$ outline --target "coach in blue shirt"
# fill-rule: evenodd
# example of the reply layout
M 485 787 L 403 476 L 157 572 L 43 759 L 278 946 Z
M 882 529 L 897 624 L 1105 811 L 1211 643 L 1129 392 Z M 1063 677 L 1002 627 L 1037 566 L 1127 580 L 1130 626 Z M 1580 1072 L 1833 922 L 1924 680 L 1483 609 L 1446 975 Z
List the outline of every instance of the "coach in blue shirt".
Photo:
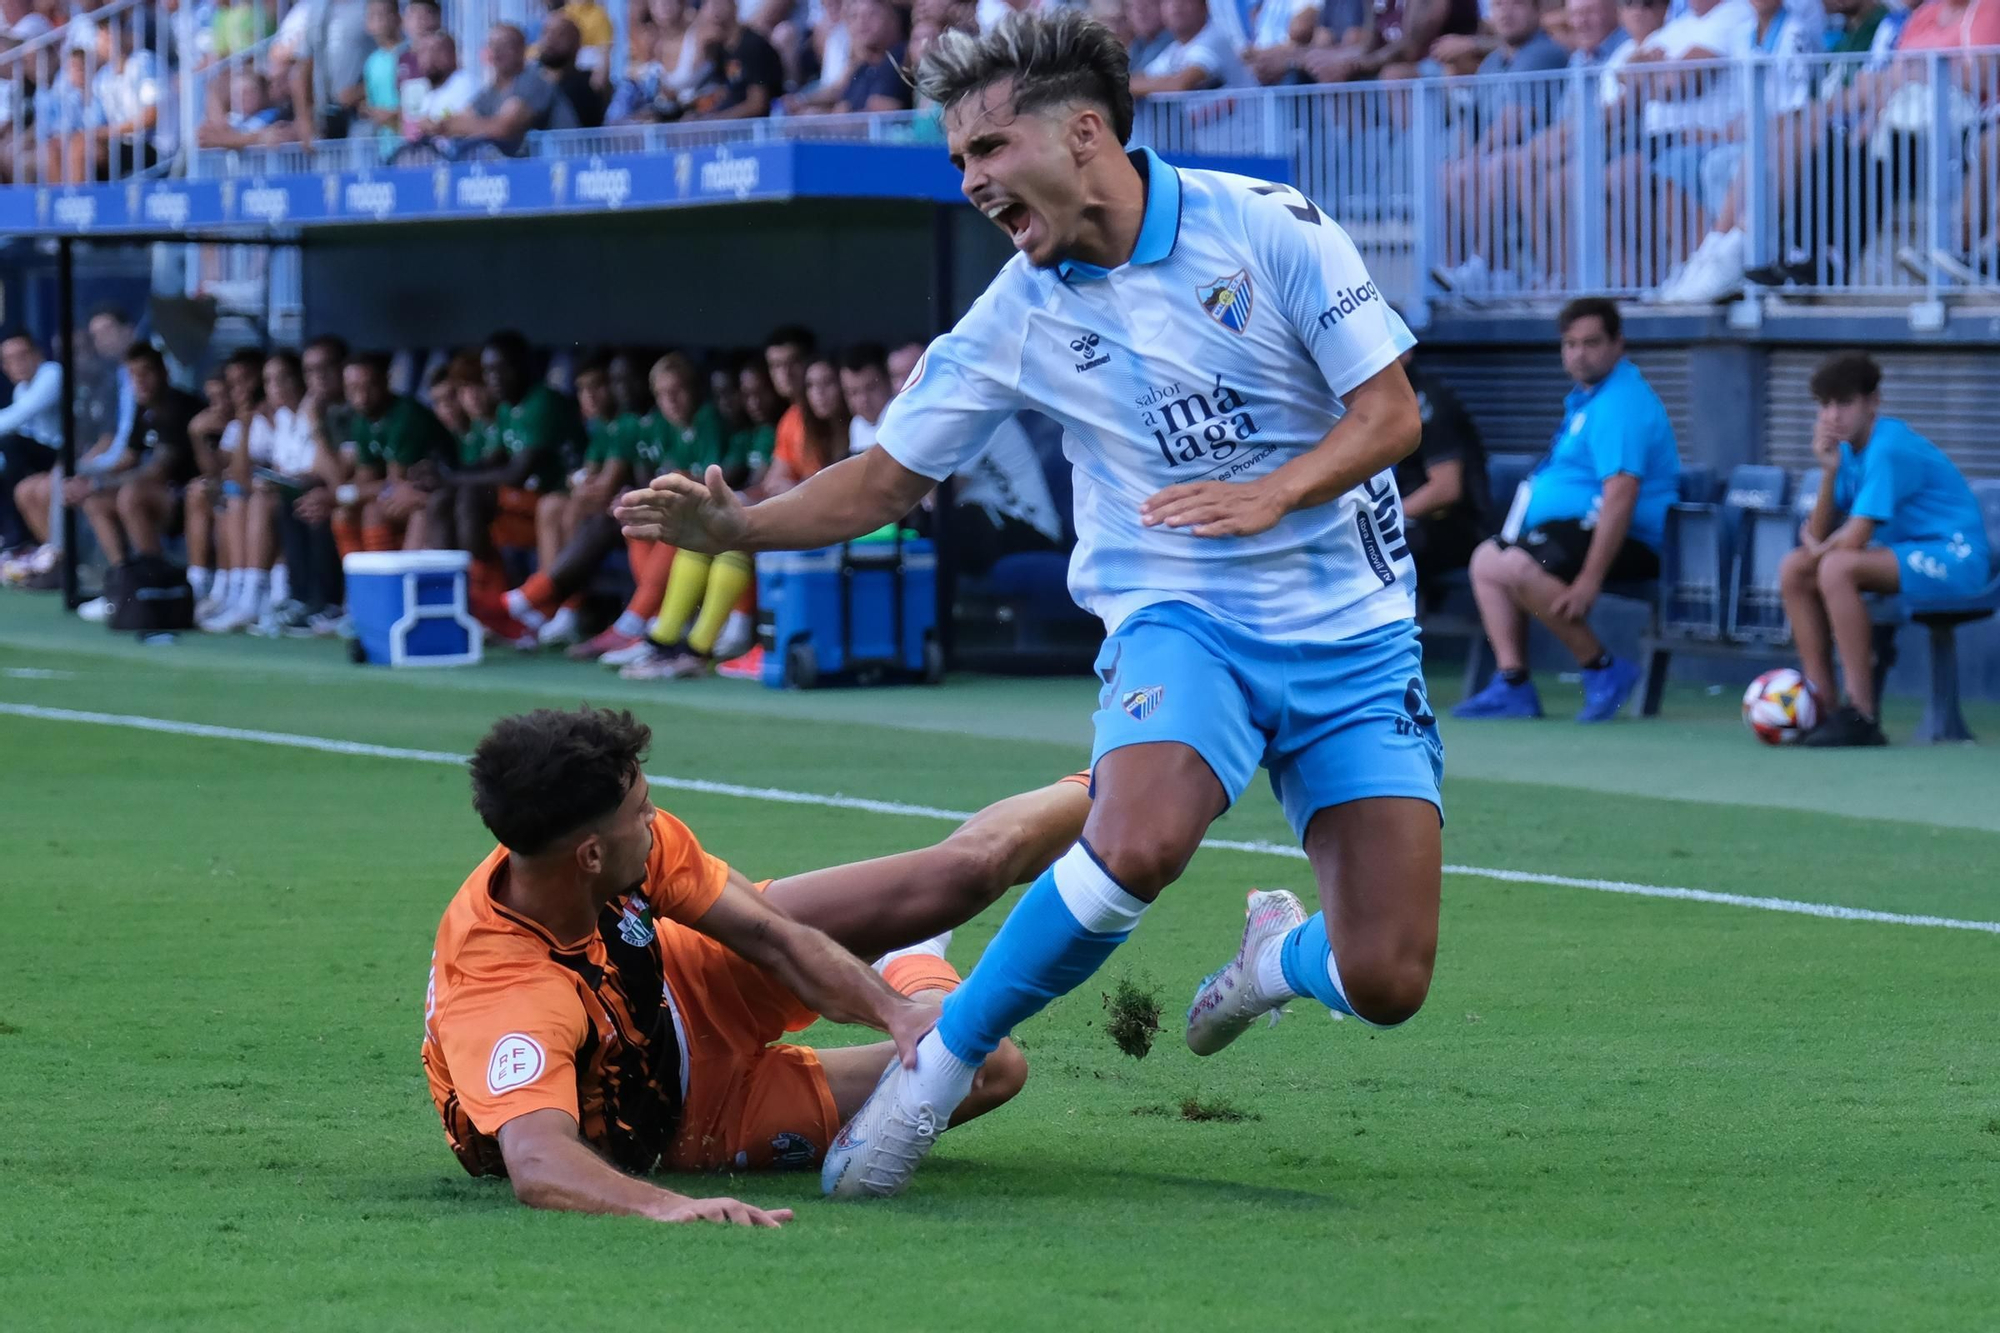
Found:
M 1991 556 L 1978 503 L 1963 476 L 1942 451 L 1897 419 L 1879 416 L 1881 368 L 1863 352 L 1846 352 L 1831 357 L 1816 370 L 1810 385 L 1819 407 L 1811 448 L 1823 467 L 1819 491 L 1796 548 L 1781 565 L 1781 591 L 1807 678 L 1818 697 L 1828 705 L 1838 698 L 1832 651 L 1837 648 L 1847 688 L 1847 704 L 1825 714 L 1803 743 L 1821 747 L 1884 745 L 1875 699 L 1872 624 L 1863 593 L 1900 594 L 1914 609 L 1961 600 L 1979 593 L 1989 577 Z
M 1663 405 L 1637 368 L 1623 356 L 1622 321 L 1614 302 L 1590 297 L 1567 304 L 1559 316 L 1563 362 L 1577 386 L 1566 398 L 1564 420 L 1550 452 L 1527 481 L 1501 534 L 1476 551 L 1470 569 L 1484 629 L 1494 649 L 1497 671 L 1489 685 L 1453 710 L 1464 719 L 1540 717 L 1541 705 L 1527 668 L 1525 615 L 1533 614 L 1574 654 L 1583 671 L 1585 705 L 1576 720 L 1596 723 L 1614 718 L 1641 677 L 1637 664 L 1610 656 L 1586 619 L 1605 583 L 1656 579 L 1666 515 L 1678 492 L 1679 464 L 1674 434 Z

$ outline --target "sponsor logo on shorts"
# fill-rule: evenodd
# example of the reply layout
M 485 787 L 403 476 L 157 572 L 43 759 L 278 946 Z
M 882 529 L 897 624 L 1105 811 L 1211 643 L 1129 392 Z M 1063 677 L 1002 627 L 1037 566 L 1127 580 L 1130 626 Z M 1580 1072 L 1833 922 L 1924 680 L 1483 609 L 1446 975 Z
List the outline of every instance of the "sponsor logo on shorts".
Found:
M 1164 697 L 1164 687 L 1158 685 L 1138 688 L 1126 692 L 1121 696 L 1120 705 L 1126 713 L 1136 721 L 1143 722 L 1149 719 L 1157 710 Z
M 510 1033 L 503 1036 L 496 1042 L 489 1060 L 488 1077 L 489 1091 L 496 1095 L 530 1084 L 540 1076 L 546 1065 L 545 1050 L 539 1042 L 525 1034 Z

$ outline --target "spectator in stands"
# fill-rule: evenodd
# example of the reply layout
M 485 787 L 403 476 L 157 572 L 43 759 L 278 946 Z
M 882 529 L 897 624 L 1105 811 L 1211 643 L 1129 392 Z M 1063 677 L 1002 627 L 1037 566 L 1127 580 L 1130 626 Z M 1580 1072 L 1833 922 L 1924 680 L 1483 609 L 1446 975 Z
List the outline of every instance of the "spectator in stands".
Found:
M 443 34 L 442 17 L 438 0 L 407 0 L 402 17 L 405 36 L 405 43 L 397 65 L 398 86 L 427 77 L 422 58 L 422 50 L 432 37 Z
M 771 382 L 786 408 L 798 404 L 803 392 L 803 374 L 806 363 L 817 350 L 816 338 L 812 331 L 798 325 L 786 325 L 775 330 L 765 339 L 765 360 Z
M 1623 145 L 1625 154 L 1606 168 L 1609 226 L 1624 218 L 1629 232 L 1651 237 L 1655 255 L 1645 254 L 1627 238 L 1614 238 L 1609 254 L 1613 265 L 1637 265 L 1617 277 L 1638 285 L 1652 285 L 1649 274 L 1671 270 L 1693 246 L 1682 219 L 1701 214 L 1689 208 L 1688 194 L 1699 208 L 1704 160 L 1740 115 L 1740 98 L 1733 82 L 1702 74 L 1650 72 L 1649 67 L 1664 62 L 1718 60 L 1737 50 L 1756 27 L 1757 15 L 1748 0 L 1689 0 L 1687 10 L 1652 34 L 1625 62 L 1620 75 L 1640 93 L 1642 143 Z
M 67 478 L 63 484 L 64 503 L 81 508 L 109 562 L 118 566 L 134 555 L 163 557 L 162 535 L 173 525 L 186 486 L 199 470 L 186 426 L 203 405 L 199 399 L 171 385 L 162 353 L 143 341 L 130 347 L 124 362 L 132 387 L 135 411 L 131 431 L 137 464 L 126 469 Z M 101 597 L 79 608 L 80 617 L 101 621 L 109 615 L 109 603 Z
M 607 123 L 617 124 L 662 122 L 678 119 L 705 69 L 700 40 L 691 30 L 691 7 L 683 0 L 649 0 L 649 23 L 629 36 L 633 58 L 624 78 L 618 83 L 606 113 Z
M 776 424 L 773 464 L 757 499 L 780 494 L 848 455 L 848 410 L 841 392 L 837 365 L 831 357 L 815 354 L 804 361 L 801 394 Z
M 403 38 L 401 13 L 396 0 L 366 0 L 365 29 L 374 46 L 363 63 L 361 99 L 354 108 L 356 118 L 376 127 L 380 136 L 391 140 L 398 136 L 402 114 L 399 70 L 408 48 Z
M 605 99 L 598 89 L 591 74 L 578 65 L 580 35 L 575 24 L 562 14 L 550 18 L 542 32 L 538 50 L 538 62 L 544 77 L 554 84 L 559 94 L 569 105 L 576 125 L 585 128 L 601 127 L 605 118 Z
M 1259 83 L 1267 85 L 1298 83 L 1304 81 L 1302 66 L 1319 30 L 1320 0 L 1258 0 L 1252 15 L 1251 47 L 1244 54 L 1244 62 Z
M 522 153 L 528 133 L 576 127 L 575 111 L 550 80 L 526 66 L 526 43 L 520 29 L 505 23 L 492 26 L 485 47 L 494 80 L 476 96 L 469 110 L 448 116 L 428 128 L 431 135 L 458 140 L 461 151 L 489 144 L 508 156 Z
M 1565 9 L 1569 51 L 1568 68 L 1600 71 L 1614 55 L 1632 40 L 1621 22 L 1619 0 L 1568 0 Z
M 1781 591 L 1805 675 L 1822 702 L 1839 699 L 1833 654 L 1838 651 L 1847 702 L 1827 712 L 1803 743 L 1826 747 L 1885 745 L 1875 692 L 1872 622 L 1863 594 L 1899 595 L 1914 610 L 1976 596 L 1990 576 L 1991 557 L 1981 511 L 1962 474 L 1939 448 L 1896 419 L 1880 415 L 1880 367 L 1865 353 L 1848 351 L 1822 361 L 1810 383 L 1819 407 L 1811 447 L 1822 468 L 1819 490 L 1796 547 L 1781 565 Z
M 153 34 L 148 11 L 139 11 L 140 16 L 126 22 L 102 25 L 97 31 L 99 67 L 91 88 L 96 119 L 89 133 L 93 179 L 121 179 L 152 167 L 158 159 L 154 135 L 159 125 L 163 78 L 153 47 Z
M 266 80 L 248 62 L 234 66 L 226 77 L 211 80 L 206 116 L 197 131 L 197 142 L 200 147 L 232 149 L 275 145 L 297 140 L 297 129 L 283 108 L 273 102 Z
M 273 44 L 273 79 L 278 68 L 284 68 L 291 88 L 295 117 L 303 142 L 310 143 L 315 136 L 346 137 L 354 109 L 364 101 L 364 63 L 376 47 L 367 30 L 367 0 L 298 0 L 292 12 L 303 15 L 297 35 L 287 34 L 285 22 Z
M 55 466 L 62 441 L 63 378 L 59 364 L 43 356 L 33 337 L 16 332 L 0 341 L 0 366 L 11 386 L 11 398 L 0 412 L 0 556 L 27 555 L 33 532 L 16 509 L 15 492 L 29 477 L 48 472 Z M 24 564 L 22 578 L 29 572 Z
M 1208 0 L 1162 0 L 1161 10 L 1171 41 L 1143 69 L 1130 76 L 1131 91 L 1136 98 L 1160 93 L 1247 86 L 1254 83 L 1223 29 L 1212 21 Z
M 840 114 L 905 110 L 911 107 L 912 86 L 904 70 L 903 13 L 887 0 L 844 0 L 843 16 L 851 39 L 850 74 L 843 91 L 825 110 Z
M 428 137 L 437 125 L 472 108 L 480 93 L 478 82 L 470 72 L 460 68 L 455 40 L 450 34 L 441 32 L 423 39 L 417 48 L 419 79 L 412 82 L 407 93 L 403 137 L 411 143 Z
M 1490 497 L 1485 452 L 1477 426 L 1447 382 L 1427 369 L 1413 350 L 1403 354 L 1402 362 L 1417 399 L 1423 429 L 1418 449 L 1396 465 L 1396 481 L 1404 509 L 1404 536 L 1417 568 L 1420 596 L 1432 579 L 1467 568 L 1477 547 L 1493 531 L 1488 516 Z
M 609 89 L 610 68 L 615 32 L 611 17 L 596 0 L 547 0 L 552 21 L 560 17 L 577 32 L 577 49 L 568 63 L 585 74 L 598 90 L 598 101 L 601 106 L 604 91 Z M 542 40 L 546 44 L 548 29 L 545 25 Z
M 1339 82 L 1365 78 L 1404 79 L 1418 76 L 1421 61 L 1431 57 L 1438 41 L 1449 36 L 1471 37 L 1480 29 L 1480 6 L 1477 0 L 1373 0 L 1371 9 L 1353 42 L 1333 24 L 1323 25 L 1344 40 L 1320 49 L 1306 63 L 1306 71 L 1320 82 Z
M 798 89 L 784 100 L 788 114 L 828 109 L 844 90 L 852 68 L 850 62 L 852 45 L 844 0 L 819 0 L 819 4 L 792 7 L 791 0 L 779 0 L 791 13 L 770 28 L 755 20 L 750 25 L 768 37 L 784 64 L 787 86 Z M 772 10 L 761 7 L 766 15 Z
M 918 342 L 908 342 L 889 351 L 886 358 L 887 371 L 892 389 L 899 393 L 906 387 L 909 379 L 925 350 L 925 344 Z
M 1621 317 L 1615 304 L 1602 298 L 1583 298 L 1566 304 L 1558 318 L 1564 367 L 1578 386 L 1566 398 L 1564 420 L 1550 452 L 1529 479 L 1525 507 L 1519 497 L 1500 536 L 1481 543 L 1470 562 L 1474 592 L 1498 670 L 1489 685 L 1453 710 L 1463 718 L 1538 718 L 1543 710 L 1528 671 L 1525 617 L 1532 614 L 1573 654 L 1583 672 L 1585 705 L 1577 720 L 1598 723 L 1614 718 L 1640 679 L 1637 665 L 1609 654 L 1586 620 L 1605 584 L 1656 579 L 1667 510 L 1677 497 L 1679 467 L 1673 429 L 1657 396 L 1625 355 Z
M 1739 30 L 1728 54 L 1746 68 L 1753 62 L 1766 62 L 1762 103 L 1773 114 L 1768 139 L 1775 153 L 1786 156 L 1786 179 L 1793 179 L 1798 164 L 1794 146 L 1812 131 L 1807 120 L 1813 73 L 1805 58 L 1824 52 L 1824 30 L 1818 23 L 1799 19 L 1782 0 L 1749 0 L 1756 20 L 1753 27 Z M 1724 131 L 1725 141 L 1712 147 L 1703 162 L 1703 205 L 1718 204 L 1714 224 L 1682 268 L 1667 278 L 1655 295 L 1659 301 L 1671 303 L 1707 304 L 1738 293 L 1746 278 L 1747 237 L 1741 228 L 1743 203 L 1740 169 L 1744 165 L 1743 127 L 1737 120 Z M 1778 198 L 1780 213 L 1788 211 L 1791 199 Z
M 1475 135 L 1443 173 L 1446 254 L 1456 268 L 1440 278 L 1446 290 L 1455 290 L 1484 275 L 1496 261 L 1509 265 L 1526 230 L 1538 219 L 1513 215 L 1513 206 L 1532 197 L 1528 184 L 1542 157 L 1535 140 L 1547 124 L 1555 99 L 1543 88 L 1514 81 L 1501 81 L 1475 91 L 1472 124 L 1459 127 Z M 1534 0 L 1491 0 L 1491 19 L 1499 43 L 1477 66 L 1481 76 L 1551 72 L 1566 67 L 1570 55 L 1545 32 Z
M 894 390 L 888 375 L 885 350 L 877 343 L 859 343 L 849 348 L 841 357 L 839 376 L 843 398 L 850 412 L 848 431 L 848 454 L 857 454 L 875 446 L 880 418 Z
M 694 31 L 708 58 L 708 68 L 692 96 L 689 119 L 701 120 L 753 118 L 767 116 L 784 89 L 783 67 L 775 50 L 761 34 L 738 23 L 738 0 L 704 0 L 696 15 Z

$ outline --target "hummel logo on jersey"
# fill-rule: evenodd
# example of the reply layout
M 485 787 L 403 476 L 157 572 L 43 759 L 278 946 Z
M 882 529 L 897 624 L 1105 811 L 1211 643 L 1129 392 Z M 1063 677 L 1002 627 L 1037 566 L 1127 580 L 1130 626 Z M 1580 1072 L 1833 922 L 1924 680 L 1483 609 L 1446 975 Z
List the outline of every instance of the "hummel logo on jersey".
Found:
M 1232 333 L 1243 334 L 1252 313 L 1253 303 L 1252 283 L 1246 269 L 1217 278 L 1197 290 L 1202 309 Z
M 1081 373 L 1107 364 L 1110 358 L 1109 353 L 1098 355 L 1097 350 L 1101 340 L 1096 332 L 1087 332 L 1080 337 L 1071 341 L 1068 347 L 1077 355 L 1076 372 Z

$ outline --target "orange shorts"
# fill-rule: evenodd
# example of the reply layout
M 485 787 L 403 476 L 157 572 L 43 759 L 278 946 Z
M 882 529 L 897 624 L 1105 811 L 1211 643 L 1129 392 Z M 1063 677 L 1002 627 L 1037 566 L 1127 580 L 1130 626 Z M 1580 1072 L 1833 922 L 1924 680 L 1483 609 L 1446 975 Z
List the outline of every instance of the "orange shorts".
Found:
M 540 498 L 539 492 L 522 488 L 501 486 L 497 488 L 495 516 L 489 528 L 490 539 L 496 546 L 533 548 L 536 544 L 536 513 Z
M 686 1099 L 680 1131 L 662 1163 L 663 1169 L 688 1172 L 814 1168 L 840 1126 L 834 1099 L 816 1053 L 799 1045 L 772 1044 L 785 1033 L 809 1027 L 819 1017 L 775 978 L 722 945 L 690 929 L 662 921 L 659 928 L 667 984 L 680 1017 L 688 1070 Z

